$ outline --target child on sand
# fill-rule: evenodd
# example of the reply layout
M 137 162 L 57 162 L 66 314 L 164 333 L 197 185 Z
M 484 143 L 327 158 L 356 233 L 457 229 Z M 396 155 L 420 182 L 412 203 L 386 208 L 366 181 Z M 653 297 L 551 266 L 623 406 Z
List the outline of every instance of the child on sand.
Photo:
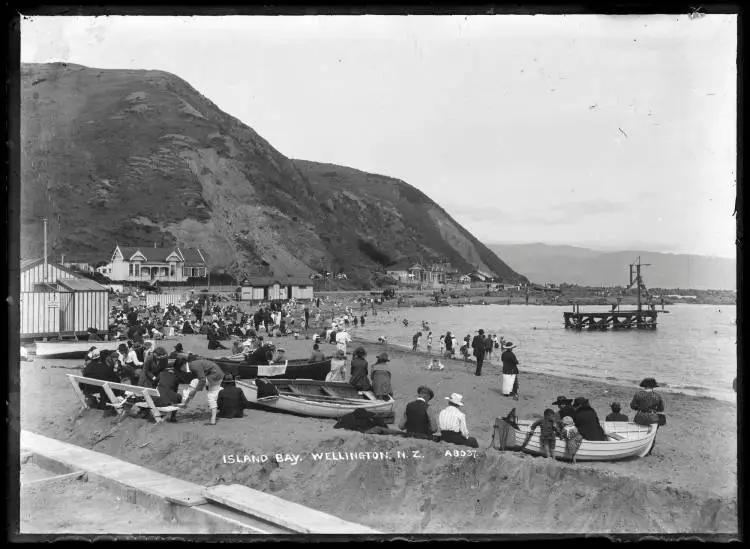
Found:
M 432 334 L 433 333 L 429 332 L 426 339 L 426 345 L 427 351 L 430 355 L 431 354 L 432 344 Z
M 441 335 L 439 339 L 439 347 L 440 353 L 439 351 L 440 356 L 444 356 L 445 348 L 445 335 Z
M 545 409 L 543 413 L 543 417 L 532 424 L 529 432 L 533 433 L 536 428 L 540 426 L 540 440 L 541 446 L 547 458 L 554 457 L 554 451 L 557 439 L 557 436 L 561 436 L 562 434 L 558 429 L 555 423 L 554 416 L 554 410 L 550 409 Z

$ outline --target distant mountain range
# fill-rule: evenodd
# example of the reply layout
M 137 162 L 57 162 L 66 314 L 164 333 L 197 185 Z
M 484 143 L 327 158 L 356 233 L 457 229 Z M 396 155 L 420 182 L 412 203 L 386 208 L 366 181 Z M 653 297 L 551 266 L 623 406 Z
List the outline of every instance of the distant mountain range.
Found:
M 612 252 L 598 251 L 579 247 L 536 243 L 532 244 L 488 244 L 489 248 L 513 270 L 526 276 L 529 280 L 539 283 L 567 283 L 591 286 L 628 285 L 628 267 L 639 255 L 642 263 L 647 263 L 651 265 L 641 269 L 647 288 L 671 288 L 729 290 L 736 290 L 736 261 L 732 259 L 696 255 L 674 254 L 643 251 L 622 251 Z

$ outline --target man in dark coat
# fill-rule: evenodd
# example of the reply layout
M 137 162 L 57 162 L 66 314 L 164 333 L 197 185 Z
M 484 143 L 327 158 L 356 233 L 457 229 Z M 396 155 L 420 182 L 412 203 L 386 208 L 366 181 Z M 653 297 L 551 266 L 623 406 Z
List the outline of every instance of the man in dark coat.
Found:
M 97 349 L 93 349 L 90 353 L 90 360 L 84 368 L 82 374 L 83 378 L 84 377 L 117 383 L 121 381 L 115 372 L 112 361 L 105 361 L 101 356 Z M 106 403 L 110 402 L 104 388 L 86 384 L 80 385 L 82 392 L 90 399 L 87 399 L 89 406 L 100 409 L 108 409 Z M 99 396 L 98 400 L 94 397 Z
M 581 397 L 577 397 L 572 404 L 575 410 L 574 421 L 575 425 L 578 430 L 580 435 L 586 440 L 595 441 L 606 441 L 607 437 L 601 425 L 595 410 L 590 405 L 588 399 Z
M 310 312 L 308 307 L 306 306 L 304 309 L 305 329 L 308 329 L 309 325 L 309 320 Z
M 401 422 L 398 427 L 406 432 L 431 436 L 437 429 L 428 412 L 429 402 L 434 398 L 434 394 L 432 390 L 424 386 L 420 386 L 417 391 L 418 398 L 407 405 Z
M 481 372 L 485 353 L 484 330 L 480 329 L 477 336 L 474 337 L 472 341 L 473 354 L 476 358 L 477 362 L 475 373 L 476 376 L 481 376 Z
M 222 388 L 218 396 L 218 417 L 223 418 L 239 418 L 244 417 L 244 409 L 250 406 L 246 398 L 243 391 L 236 386 L 234 377 L 230 374 L 226 374 L 222 383 Z
M 253 322 L 255 331 L 258 332 L 259 330 L 260 324 L 262 323 L 264 316 L 263 308 L 261 307 L 254 313 L 253 318 Z

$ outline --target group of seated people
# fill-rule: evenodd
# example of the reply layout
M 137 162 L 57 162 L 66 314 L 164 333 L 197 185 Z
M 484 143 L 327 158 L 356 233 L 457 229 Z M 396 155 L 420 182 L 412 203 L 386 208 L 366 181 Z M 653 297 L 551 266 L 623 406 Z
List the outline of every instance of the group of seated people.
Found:
M 184 352 L 181 344 L 177 344 L 173 353 L 168 356 L 164 347 L 157 347 L 147 358 L 141 368 L 135 369 L 123 362 L 123 354 L 117 351 L 100 351 L 95 347 L 90 350 L 82 373 L 83 377 L 123 384 L 155 388 L 159 394 L 151 398 L 155 406 L 160 407 L 179 405 L 186 406 L 197 392 L 204 388 L 208 391 L 209 407 L 212 413 L 211 424 L 216 423 L 216 417 L 230 418 L 242 416 L 242 411 L 250 405 L 241 389 L 236 386 L 233 374 L 225 374 L 216 363 Z M 88 407 L 114 411 L 104 388 L 87 384 L 80 384 L 81 389 L 87 400 Z M 120 389 L 111 389 L 116 397 L 125 397 L 125 392 Z M 175 420 L 174 410 L 169 417 L 170 422 Z M 178 391 L 181 384 L 187 386 L 182 392 Z

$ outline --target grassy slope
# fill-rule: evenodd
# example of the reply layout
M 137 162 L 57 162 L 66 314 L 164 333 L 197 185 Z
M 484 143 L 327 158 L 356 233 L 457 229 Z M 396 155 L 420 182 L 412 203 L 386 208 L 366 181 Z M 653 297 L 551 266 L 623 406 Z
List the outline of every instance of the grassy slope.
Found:
M 306 273 L 311 269 L 345 269 L 358 285 L 368 283 L 372 269 L 400 257 L 444 255 L 464 270 L 478 264 L 511 279 L 519 277 L 419 191 L 402 182 L 341 167 L 325 168 L 336 177 L 323 176 L 316 164 L 288 160 L 249 127 L 223 112 L 180 78 L 160 71 L 101 70 L 61 64 L 22 65 L 22 257 L 40 256 L 42 250 L 41 215 L 49 216 L 49 252 L 54 258 L 64 252 L 68 258 L 95 261 L 108 257 L 115 243 L 198 246 L 208 251 L 213 268 L 226 268 L 235 274 Z M 436 227 L 435 219 L 449 227 L 441 233 Z M 446 244 L 446 235 L 456 242 Z

